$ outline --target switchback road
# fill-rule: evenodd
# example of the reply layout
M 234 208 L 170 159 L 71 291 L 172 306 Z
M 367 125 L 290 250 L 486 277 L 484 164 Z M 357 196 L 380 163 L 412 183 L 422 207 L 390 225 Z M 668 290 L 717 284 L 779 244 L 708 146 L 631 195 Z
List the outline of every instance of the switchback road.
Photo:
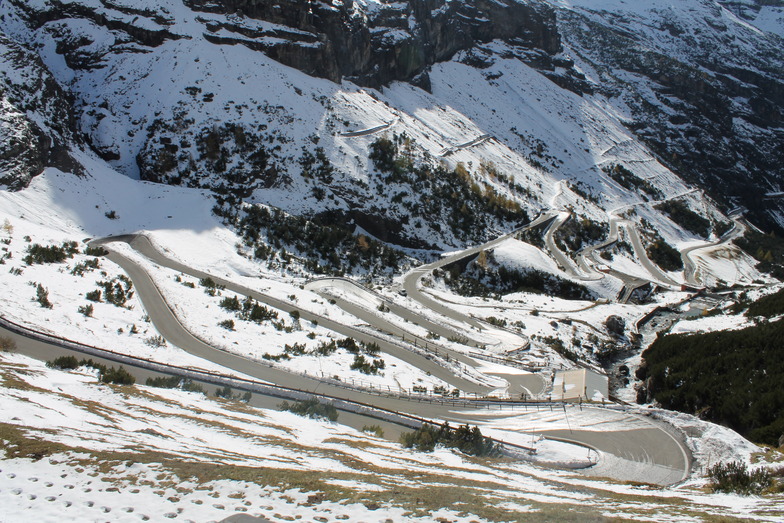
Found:
M 262 380 L 304 390 L 314 390 L 338 398 L 354 400 L 399 412 L 404 412 L 430 419 L 480 423 L 498 416 L 505 417 L 509 413 L 488 413 L 488 406 L 480 403 L 473 408 L 457 407 L 444 404 L 419 402 L 397 396 L 383 396 L 355 390 L 350 390 L 309 377 L 288 373 L 214 348 L 197 339 L 181 325 L 144 269 L 133 261 L 116 253 L 111 253 L 110 257 L 126 270 L 133 281 L 140 299 L 154 324 L 168 341 L 182 349 L 225 367 Z M 670 484 L 684 479 L 688 474 L 690 465 L 688 452 L 681 441 L 660 424 L 647 420 L 627 431 L 606 432 L 581 426 L 575 417 L 573 430 L 567 435 L 554 432 L 552 436 L 566 439 L 593 447 L 608 455 L 592 472 L 620 479 L 663 484 Z M 248 295 L 281 310 L 290 310 L 292 305 L 226 280 L 192 269 L 161 254 L 143 236 L 126 236 L 121 239 L 157 263 L 199 278 L 210 276 L 218 283 L 235 292 Z M 370 335 L 336 323 L 324 326 L 342 333 L 347 332 L 361 339 Z M 425 358 L 417 357 L 415 365 L 432 365 L 433 371 L 449 372 Z M 386 350 L 407 352 L 390 343 Z M 464 386 L 484 389 L 471 382 L 465 382 Z M 109 246 L 110 238 L 95 242 Z M 455 381 L 461 381 L 459 377 L 445 376 Z M 301 311 L 302 317 L 307 320 L 306 311 Z

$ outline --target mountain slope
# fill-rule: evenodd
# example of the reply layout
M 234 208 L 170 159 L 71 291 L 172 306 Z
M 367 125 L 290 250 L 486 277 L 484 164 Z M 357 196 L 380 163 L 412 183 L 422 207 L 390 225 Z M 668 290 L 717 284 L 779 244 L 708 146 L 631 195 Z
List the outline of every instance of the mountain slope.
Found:
M 782 227 L 781 199 L 752 206 L 762 193 L 780 190 L 782 65 L 781 36 L 759 29 L 716 3 L 694 0 L 683 4 L 561 1 L 447 2 L 440 1 L 313 3 L 306 10 L 298 3 L 234 2 L 100 2 L 96 0 L 29 2 L 14 0 L 4 4 L 0 28 L 15 44 L 37 52 L 53 77 L 74 97 L 75 127 L 88 146 L 123 174 L 153 181 L 212 189 L 218 196 L 218 212 L 242 232 L 245 203 L 269 205 L 349 233 L 364 234 L 404 248 L 441 250 L 477 243 L 509 230 L 545 208 L 568 209 L 589 220 L 606 223 L 609 211 L 635 204 L 637 225 L 675 245 L 705 237 L 683 229 L 636 194 L 644 181 L 657 198 L 677 198 L 715 224 L 727 223 L 719 210 L 746 204 L 751 218 L 765 229 Z M 607 172 L 622 164 L 638 182 L 622 185 Z M 298 254 L 312 258 L 311 247 L 286 244 Z M 270 242 L 263 235 L 247 239 L 252 249 Z M 10 186 L 22 187 L 30 175 L 8 177 Z M 767 5 L 754 15 L 763 20 L 773 20 Z M 377 155 L 384 148 L 387 166 Z M 317 263 L 331 265 L 322 255 Z

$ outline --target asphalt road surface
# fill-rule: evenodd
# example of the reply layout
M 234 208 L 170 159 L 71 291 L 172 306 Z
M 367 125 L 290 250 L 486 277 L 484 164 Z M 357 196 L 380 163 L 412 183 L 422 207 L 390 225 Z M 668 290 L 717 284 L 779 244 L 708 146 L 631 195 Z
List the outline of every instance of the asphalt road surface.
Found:
M 196 356 L 264 381 L 369 404 L 426 418 L 466 423 L 475 423 L 489 419 L 487 406 L 480 404 L 467 408 L 407 399 L 400 397 L 376 395 L 361 391 L 349 390 L 308 377 L 289 373 L 211 347 L 189 333 L 179 322 L 144 269 L 132 261 L 116 253 L 110 253 L 109 258 L 119 264 L 133 280 L 137 293 L 153 323 L 167 341 Z M 626 480 L 663 484 L 675 483 L 685 478 L 690 467 L 690 458 L 683 442 L 663 425 L 649 420 L 636 424 L 628 430 L 616 431 L 589 430 L 581 426 L 579 414 L 574 414 L 571 431 L 550 431 L 550 435 L 594 448 L 602 452 L 603 460 L 590 473 Z M 163 256 L 143 237 L 127 236 L 119 238 L 100 240 L 93 244 L 106 244 L 117 240 L 130 242 L 132 246 L 158 263 L 199 278 L 209 276 L 228 289 L 245 294 L 276 308 L 289 311 L 293 305 L 190 268 Z M 32 346 L 39 354 L 51 351 L 47 344 L 19 336 L 17 343 L 25 347 Z M 363 339 L 378 340 L 350 327 L 334 324 L 325 327 Z M 450 376 L 446 370 L 418 355 L 414 354 L 417 366 L 432 364 L 433 371 L 440 371 L 453 381 L 460 382 L 461 378 Z M 392 344 L 387 344 L 390 351 L 409 352 Z M 307 319 L 306 315 L 317 317 L 302 310 L 302 318 Z M 463 384 L 477 388 L 474 383 Z
M 576 408 L 572 407 L 569 414 L 572 430 L 536 431 L 550 438 L 570 442 L 599 451 L 600 459 L 596 466 L 578 471 L 583 474 L 601 477 L 610 477 L 624 481 L 633 481 L 667 485 L 683 481 L 690 466 L 690 456 L 679 436 L 671 434 L 663 425 L 647 421 L 634 423 L 634 429 L 617 431 L 596 431 L 597 413 L 595 412 L 583 423 Z M 512 415 L 533 409 L 549 409 L 557 414 L 562 410 L 560 405 L 523 405 L 475 404 L 471 406 L 461 406 L 374 395 L 340 388 L 321 383 L 314 392 L 373 405 L 382 408 L 439 421 L 449 421 L 452 425 L 465 423 L 472 424 L 507 418 Z M 12 338 L 20 352 L 42 360 L 48 360 L 73 353 L 52 344 L 16 334 L 0 327 L 0 336 Z M 269 369 L 257 363 L 246 360 L 240 371 L 263 380 Z M 341 414 L 341 423 L 359 428 L 370 421 L 367 417 L 345 412 Z M 275 408 L 280 399 L 254 394 L 252 404 L 266 408 Z M 136 367 L 128 370 L 140 381 L 159 374 Z M 284 385 L 294 388 L 301 388 L 309 382 L 305 379 L 294 379 Z M 609 418 L 617 418 L 618 412 L 603 409 L 592 409 Z M 385 431 L 390 428 L 391 434 L 402 429 L 390 423 L 384 423 Z M 91 358 L 111 366 L 117 363 L 92 356 Z M 230 365 L 236 360 L 227 360 Z
M 479 331 L 485 330 L 486 326 L 474 318 L 459 312 L 430 296 L 420 288 L 420 281 L 425 275 L 429 274 L 434 270 L 476 255 L 483 250 L 492 249 L 507 239 L 512 237 L 519 231 L 534 227 L 553 218 L 552 214 L 545 213 L 527 225 L 486 243 L 472 248 L 467 249 L 414 269 L 404 276 L 403 285 L 406 295 L 426 308 L 459 322 L 469 325 Z M 481 347 L 484 343 L 474 340 L 473 346 Z M 471 338 L 470 333 L 465 333 L 466 337 Z
M 209 277 L 227 289 L 252 298 L 262 303 L 283 311 L 299 310 L 301 319 L 308 321 L 317 321 L 319 325 L 360 341 L 377 343 L 382 351 L 424 370 L 448 383 L 453 387 L 471 393 L 486 394 L 491 388 L 455 375 L 432 360 L 385 340 L 319 315 L 300 309 L 296 305 L 258 292 L 219 277 L 195 270 L 165 256 L 158 252 L 144 236 L 122 236 L 92 241 L 92 245 L 102 245 L 110 250 L 108 258 L 122 267 L 134 283 L 137 293 L 156 328 L 166 340 L 190 353 L 218 364 L 245 373 L 250 360 L 212 347 L 198 339 L 183 327 L 163 298 L 147 272 L 133 261 L 111 250 L 111 241 L 126 241 L 136 250 L 156 263 L 200 279 Z M 270 382 L 311 391 L 321 381 L 262 366 L 253 376 Z

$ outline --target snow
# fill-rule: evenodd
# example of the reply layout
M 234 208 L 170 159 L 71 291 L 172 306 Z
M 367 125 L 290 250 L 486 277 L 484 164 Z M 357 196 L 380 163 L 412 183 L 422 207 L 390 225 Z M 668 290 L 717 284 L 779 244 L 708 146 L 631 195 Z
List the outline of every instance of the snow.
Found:
M 175 390 L 141 387 L 116 387 L 98 384 L 93 373 L 82 370 L 69 372 L 52 370 L 27 357 L 0 353 L 0 411 L 14 415 L 3 419 L 1 427 L 16 427 L 39 448 L 53 450 L 35 458 L 14 455 L 20 448 L 6 444 L 0 463 L 0 502 L 5 520 L 17 521 L 33 513 L 44 522 L 65 519 L 128 521 L 174 517 L 179 520 L 216 521 L 238 512 L 279 521 L 294 518 L 309 521 L 321 518 L 357 521 L 432 521 L 441 517 L 458 522 L 488 520 L 473 512 L 477 505 L 447 506 L 447 500 L 431 500 L 416 512 L 390 492 L 424 492 L 428 489 L 459 489 L 482 496 L 484 505 L 506 506 L 512 519 L 561 510 L 573 515 L 595 510 L 623 518 L 637 519 L 653 510 L 659 520 L 683 518 L 683 509 L 696 516 L 750 516 L 771 521 L 781 516 L 780 500 L 704 494 L 696 477 L 692 485 L 654 490 L 593 479 L 568 469 L 596 462 L 596 454 L 585 448 L 535 437 L 537 461 L 567 467 L 563 472 L 531 466 L 524 460 L 475 460 L 441 447 L 432 453 L 418 453 L 339 424 L 307 419 L 286 413 Z M 699 459 L 722 444 L 721 459 L 740 457 L 754 449 L 726 430 L 682 416 L 703 451 Z M 483 426 L 482 431 L 517 435 L 523 443 L 531 444 L 531 427 L 564 426 L 563 412 L 520 418 L 521 413 L 507 413 L 512 417 L 498 422 L 499 429 Z M 618 414 L 584 410 L 583 420 L 575 407 L 569 414 L 569 422 L 586 426 L 610 421 L 621 427 L 644 421 Z
M 437 386 L 450 387 L 447 383 L 389 354 L 382 353 L 378 356 L 385 362 L 387 368 L 376 375 L 367 375 L 350 368 L 355 356 L 341 348 L 328 357 L 318 356 L 314 351 L 321 344 L 346 337 L 303 320 L 297 322 L 287 312 L 270 307 L 266 307 L 277 314 L 277 320 L 283 328 L 274 327 L 274 322 L 270 321 L 260 324 L 242 320 L 219 306 L 220 300 L 236 297 L 241 303 L 246 297 L 226 290 L 218 290 L 215 296 L 210 297 L 197 279 L 156 265 L 137 253 L 126 244 L 118 244 L 112 248 L 147 268 L 167 302 L 173 306 L 178 318 L 188 330 L 211 345 L 256 361 L 264 361 L 263 355 L 279 356 L 284 353 L 285 345 L 302 345 L 308 353 L 272 364 L 290 371 L 326 378 L 338 377 L 342 381 L 364 388 L 398 391 L 410 391 L 414 385 L 424 386 L 431 389 Z M 320 296 L 291 287 L 300 309 L 310 310 L 314 301 L 324 303 Z M 218 323 L 230 319 L 234 321 L 234 329 L 216 328 Z M 357 324 L 357 319 L 344 314 L 337 317 L 347 324 Z M 335 319 L 334 315 L 326 314 Z
M 764 31 L 778 35 L 780 37 L 784 37 L 784 10 L 782 7 L 772 6 L 767 6 L 763 5 L 754 20 L 752 24 Z
M 125 308 L 96 302 L 92 318 L 76 312 L 100 280 L 120 277 L 121 269 L 106 260 L 80 278 L 69 271 L 90 258 L 81 253 L 62 264 L 25 266 L 21 261 L 28 243 L 61 243 L 114 234 L 141 232 L 168 255 L 188 265 L 278 297 L 294 296 L 301 307 L 354 326 L 363 323 L 301 286 L 306 275 L 286 273 L 259 264 L 241 254 L 241 240 L 209 212 L 215 203 L 206 191 L 139 182 L 136 160 L 154 120 L 173 121 L 181 113 L 194 121 L 182 134 L 230 120 L 253 129 L 263 124 L 277 141 L 276 161 L 295 166 L 302 147 L 316 135 L 338 172 L 340 190 L 377 176 L 366 157 L 369 143 L 387 133 L 406 134 L 435 162 L 467 165 L 477 180 L 510 197 L 512 191 L 486 173 L 489 164 L 531 192 L 519 201 L 530 216 L 548 207 L 563 213 L 568 209 L 604 223 L 620 210 L 635 210 L 634 225 L 645 219 L 670 243 L 684 249 L 697 240 L 601 173 L 601 167 L 622 162 L 670 197 L 687 197 L 705 216 L 722 219 L 716 207 L 666 168 L 628 129 L 631 111 L 622 98 L 562 90 L 537 70 L 508 55 L 510 45 L 493 41 L 475 52 L 492 54 L 494 62 L 483 71 L 460 62 L 463 55 L 431 67 L 432 95 L 405 83 L 393 83 L 380 91 L 310 77 L 243 46 L 212 46 L 202 37 L 206 20 L 223 21 L 222 15 L 193 12 L 180 1 L 139 0 L 133 8 L 166 9 L 172 33 L 187 36 L 149 49 L 127 42 L 115 49 L 119 35 L 78 17 L 50 24 L 32 34 L 9 14 L 3 30 L 33 45 L 59 82 L 70 89 L 85 109 L 78 124 L 97 147 L 120 158 L 109 165 L 90 153 L 73 152 L 88 174 L 81 178 L 49 168 L 20 193 L 0 191 L 0 222 L 8 220 L 5 268 L 22 270 L 20 275 L 0 269 L 0 281 L 6 291 L 0 314 L 27 326 L 136 356 L 211 370 L 223 370 L 171 346 L 153 348 L 144 341 L 157 334 L 134 296 Z M 611 341 L 602 325 L 608 315 L 619 315 L 630 325 L 655 305 L 678 302 L 683 294 L 666 293 L 647 306 L 574 302 L 521 292 L 496 301 L 456 297 L 437 283 L 428 293 L 469 316 L 505 318 L 517 331 L 490 329 L 478 334 L 465 322 L 450 324 L 488 342 L 491 351 L 501 353 L 520 346 L 523 336 L 532 341 L 521 361 L 551 369 L 572 366 L 545 341 L 554 338 L 589 362 L 595 357 L 588 344 Z M 673 18 L 691 33 L 710 22 L 726 25 L 729 36 L 754 44 L 760 29 L 782 35 L 781 7 L 763 6 L 751 21 L 739 18 L 711 2 L 592 0 L 552 0 L 554 6 L 590 13 L 612 11 L 618 26 L 639 28 L 640 45 L 676 58 L 692 51 L 656 26 Z M 199 453 L 225 462 L 347 473 L 346 465 L 322 453 L 330 437 L 363 438 L 334 428 L 305 424 L 287 414 L 263 413 L 279 425 L 274 430 L 242 428 L 260 437 L 288 437 L 290 426 L 299 439 L 314 446 L 304 459 L 270 444 L 271 457 L 259 455 L 252 443 L 212 431 L 200 441 L 188 423 L 177 426 L 184 439 L 163 445 L 171 454 L 190 457 Z M 80 473 L 68 463 L 74 455 L 56 456 L 55 461 L 3 460 L 0 475 L 0 505 L 13 507 L 12 519 L 29 509 L 55 520 L 58 507 L 88 519 L 105 505 L 116 518 L 137 518 L 140 512 L 122 514 L 122 507 L 144 507 L 158 517 L 170 507 L 154 486 L 139 486 L 138 499 L 125 492 L 101 491 L 101 506 L 90 492 L 59 492 L 69 508 L 8 478 L 8 467 L 37 478 L 68 473 L 86 490 L 92 469 Z M 216 326 L 227 314 L 197 286 L 193 290 L 175 281 L 175 273 L 145 262 L 187 327 L 219 347 L 256 357 L 279 353 L 284 344 L 305 343 L 309 348 L 336 335 L 326 329 L 307 326 L 285 333 L 266 325 L 238 324 L 233 333 Z M 66 401 L 55 402 L 44 393 L 30 393 L 28 404 L 3 392 L 4 412 L 27 413 L 23 422 L 40 433 L 52 425 L 62 429 L 53 439 L 78 447 L 80 420 L 95 432 L 92 449 L 106 451 L 159 441 L 133 432 L 151 422 L 136 404 L 136 417 L 117 425 Z M 347 371 L 347 354 L 330 359 L 303 356 L 284 364 L 310 372 L 366 380 L 367 385 L 408 388 L 415 383 L 440 384 L 438 380 L 389 357 L 384 377 L 369 378 Z M 504 265 L 538 269 L 585 285 L 600 296 L 613 299 L 621 289 L 618 279 L 586 281 L 570 277 L 544 252 L 516 240 L 507 240 L 494 250 Z M 706 283 L 747 284 L 761 278 L 752 259 L 735 249 L 695 250 L 698 273 Z M 687 417 L 672 422 L 700 435 L 689 440 L 701 464 L 737 457 L 747 460 L 752 448 L 736 436 Z M 403 469 L 417 461 L 460 478 L 473 474 L 497 477 L 499 468 L 481 469 L 442 449 L 432 457 L 401 456 L 399 447 L 389 443 L 380 454 L 353 452 L 351 456 Z M 589 497 L 581 491 L 565 493 L 542 484 L 556 480 L 574 486 L 576 479 L 525 469 L 526 478 L 513 477 L 532 491 L 511 495 L 502 505 L 523 513 L 539 510 L 537 504 Z M 257 190 L 248 200 L 297 214 L 323 210 L 293 167 L 291 185 Z M 183 517 L 197 520 L 223 517 L 237 483 L 219 481 L 208 484 L 219 497 L 214 502 L 197 492 L 182 498 Z M 105 51 L 99 68 L 71 70 L 48 34 L 61 31 L 86 38 L 85 51 Z M 287 497 L 301 501 L 303 494 L 284 489 L 246 489 L 273 509 L 253 508 L 270 517 L 276 511 L 312 519 L 319 509 L 285 501 Z M 40 388 L 63 387 L 84 398 L 112 402 L 82 374 L 74 381 L 38 368 L 46 379 L 30 378 Z M 530 428 L 563 428 L 563 422 L 539 413 L 508 420 L 509 425 L 486 427 L 527 441 Z M 714 504 L 743 517 L 754 507 L 731 497 L 708 496 L 667 490 L 715 516 Z M 744 327 L 748 322 L 741 316 L 716 316 L 678 322 L 674 333 Z M 537 452 L 543 462 L 582 463 L 591 454 L 542 439 Z M 149 29 L 161 28 L 151 17 L 135 17 L 96 0 L 80 1 L 109 17 Z M 563 56 L 573 59 L 591 83 L 604 78 L 566 37 Z M 616 254 L 611 266 L 627 274 L 651 279 L 636 257 Z M 354 3 L 355 16 L 371 16 L 406 4 L 365 0 Z M 344 513 L 352 520 L 376 516 L 358 503 L 328 505 L 330 517 Z M 185 393 L 161 392 L 171 402 L 213 411 L 215 406 Z M 459 240 L 430 231 L 420 238 L 445 250 L 466 247 Z M 229 15 L 230 23 L 265 32 L 293 29 Z M 583 182 L 601 197 L 596 205 L 567 190 L 566 181 Z M 4 133 L 19 133 L 16 117 L 24 114 L 3 100 Z M 355 478 L 332 483 L 361 492 L 387 488 Z M 39 307 L 31 281 L 48 288 L 53 309 Z M 376 298 L 353 293 L 346 296 L 379 317 Z M 488 374 L 518 374 L 522 371 L 480 361 L 478 371 Z M 437 322 L 442 319 L 383 288 L 382 293 Z M 388 314 L 388 320 L 420 337 L 428 331 Z M 4 62 L 6 81 L 24 83 L 27 77 Z M 215 95 L 212 102 L 199 101 L 187 93 L 188 86 Z M 396 210 L 389 198 L 399 186 L 374 200 L 379 207 Z M 620 510 L 615 500 L 599 500 L 605 515 Z M 347 209 L 354 204 L 337 196 L 331 208 Z M 629 493 L 620 487 L 591 482 L 593 488 Z M 154 483 L 155 468 L 133 470 Z M 652 101 L 661 102 L 649 85 L 638 86 Z M 407 38 L 406 31 L 386 31 L 386 39 Z M 619 80 L 637 84 L 648 82 L 624 73 Z M 621 429 L 629 419 L 611 420 L 605 425 Z M 388 509 L 396 521 L 415 517 Z M 677 519 L 685 513 L 675 509 L 661 518 Z M 462 518 L 449 511 L 429 515 Z M 413 219 L 403 232 L 416 233 Z M 156 413 L 155 427 L 167 426 Z M 295 323 L 279 310 L 287 326 Z M 511 480 L 503 489 L 520 488 Z M 121 219 L 106 218 L 113 210 Z
M 221 368 L 169 345 L 154 348 L 145 341 L 158 334 L 147 318 L 139 300 L 133 295 L 122 308 L 105 302 L 91 302 L 85 299 L 86 293 L 100 289 L 98 281 L 116 280 L 125 273 L 118 266 L 103 258 L 99 258 L 99 268 L 85 271 L 83 276 L 72 274 L 73 268 L 95 257 L 78 254 L 62 263 L 28 266 L 22 261 L 30 244 L 59 245 L 67 241 L 75 241 L 81 253 L 87 247 L 81 240 L 97 231 L 108 232 L 116 222 L 103 216 L 105 209 L 119 209 L 129 224 L 135 222 L 131 206 L 109 205 L 92 210 L 78 204 L 79 193 L 84 189 L 73 176 L 52 170 L 35 178 L 28 189 L 20 193 L 0 192 L 0 222 L 7 223 L 13 231 L 0 233 L 9 243 L 3 246 L 7 270 L 0 271 L 0 280 L 8 291 L 0 305 L 0 313 L 11 321 L 79 342 L 165 363 L 171 363 L 216 371 Z M 131 204 L 138 185 L 124 177 L 117 176 L 118 188 Z M 36 289 L 34 285 L 39 283 L 48 291 L 52 309 L 43 308 L 36 300 Z M 154 216 L 156 210 L 153 202 L 144 212 L 137 211 L 139 220 Z M 90 318 L 78 312 L 78 307 L 92 305 L 94 310 Z M 172 202 L 171 209 L 163 212 L 175 212 L 177 205 Z M 122 183 L 134 186 L 123 190 Z M 102 181 L 111 187 L 110 178 Z M 185 199 L 184 206 L 191 204 Z

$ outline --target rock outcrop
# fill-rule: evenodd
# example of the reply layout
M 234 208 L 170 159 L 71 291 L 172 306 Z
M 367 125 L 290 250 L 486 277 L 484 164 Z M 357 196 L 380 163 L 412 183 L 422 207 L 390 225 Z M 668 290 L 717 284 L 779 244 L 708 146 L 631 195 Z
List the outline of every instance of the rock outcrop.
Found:
M 449 59 L 457 52 L 496 39 L 505 40 L 532 51 L 534 55 L 553 55 L 561 50 L 553 9 L 542 3 L 525 3 L 512 0 L 481 0 L 470 2 L 448 2 L 444 0 L 412 0 L 392 4 L 370 11 L 361 11 L 352 0 L 336 6 L 321 2 L 257 0 L 184 0 L 194 10 L 227 15 L 225 22 L 204 21 L 206 29 L 204 37 L 216 43 L 241 44 L 263 51 L 274 59 L 312 75 L 327 78 L 337 82 L 344 78 L 365 86 L 378 87 L 395 80 L 410 80 L 418 77 L 420 82 L 426 82 L 422 75 L 431 64 Z M 273 28 L 253 29 L 246 23 L 246 19 L 261 20 L 277 25 Z
M 0 34 L 0 183 L 12 189 L 20 189 L 26 186 L 33 177 L 39 174 L 47 167 L 57 167 L 64 171 L 79 172 L 79 165 L 70 157 L 69 144 L 79 142 L 74 132 L 75 124 L 72 109 L 72 103 L 43 65 L 38 55 Z

